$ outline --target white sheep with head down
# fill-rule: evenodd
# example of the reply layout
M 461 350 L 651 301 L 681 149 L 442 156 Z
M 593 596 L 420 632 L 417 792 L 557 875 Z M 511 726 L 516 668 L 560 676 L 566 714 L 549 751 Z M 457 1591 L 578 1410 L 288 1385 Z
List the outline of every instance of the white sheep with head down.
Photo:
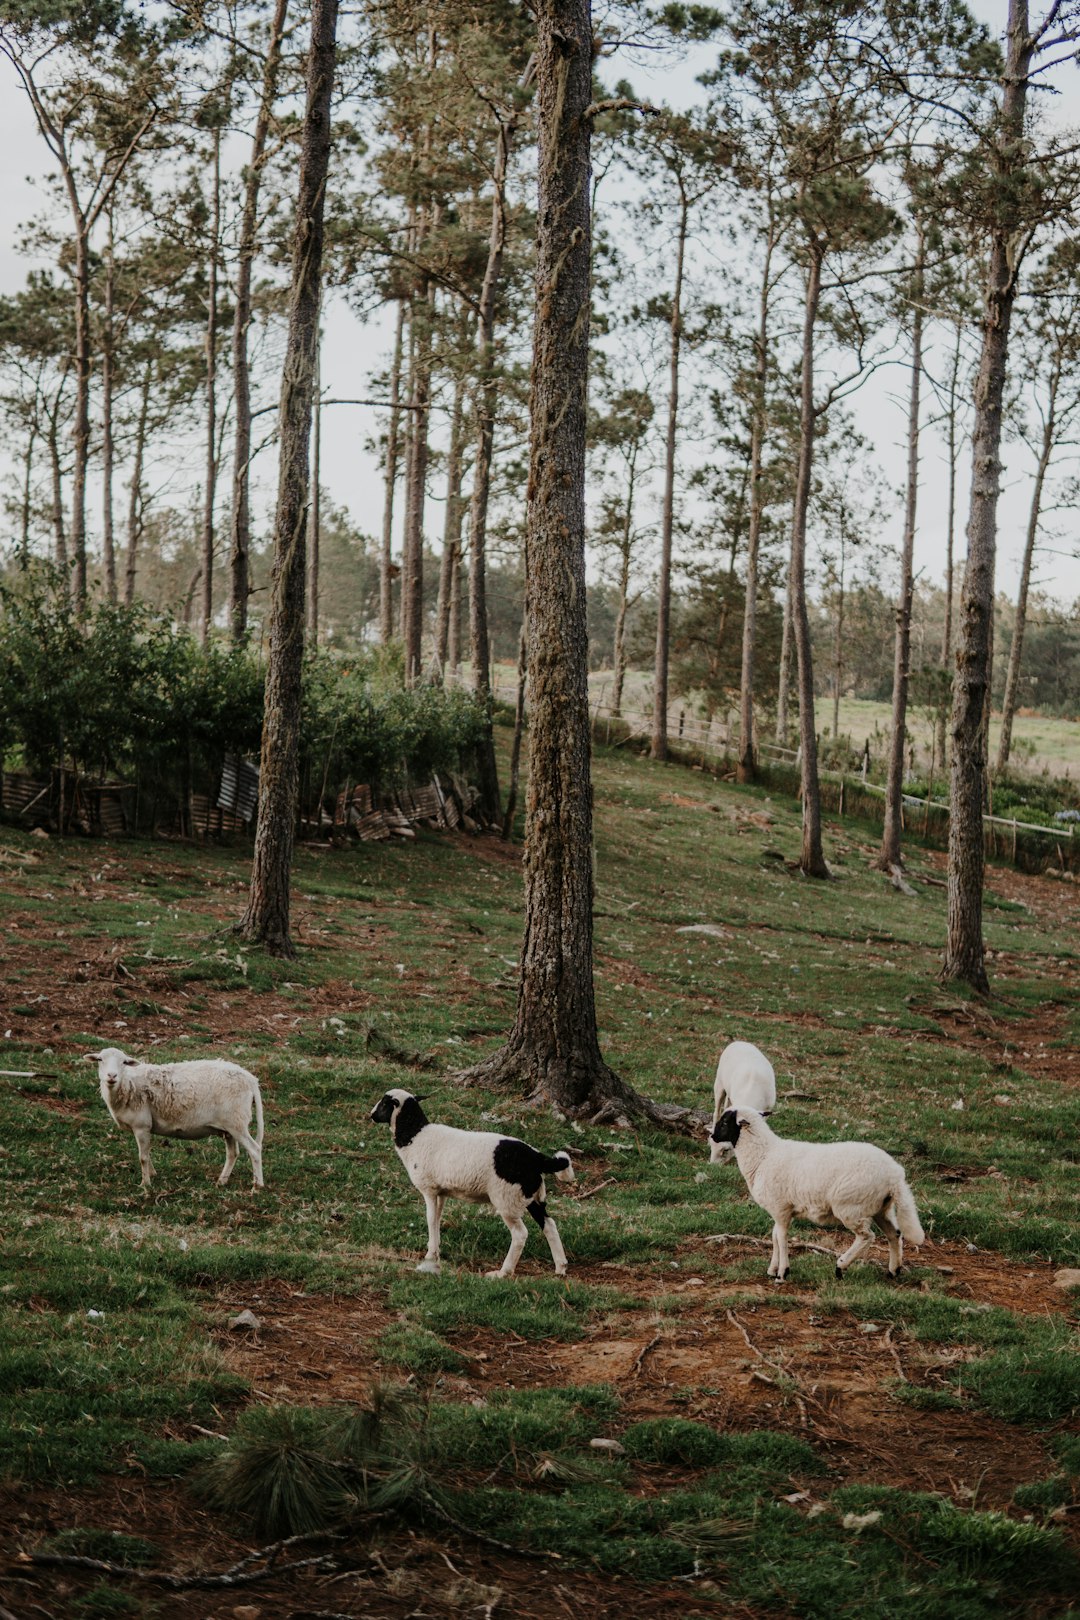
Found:
M 373 1122 L 390 1124 L 395 1148 L 411 1180 L 424 1198 L 428 1230 L 427 1252 L 416 1270 L 438 1274 L 440 1270 L 441 1217 L 446 1197 L 456 1197 L 471 1202 L 490 1203 L 511 1231 L 511 1244 L 500 1270 L 487 1272 L 490 1279 L 513 1275 L 529 1234 L 523 1217 L 527 1212 L 542 1230 L 549 1246 L 558 1277 L 566 1274 L 567 1260 L 554 1220 L 547 1212 L 544 1174 L 550 1174 L 559 1182 L 573 1182 L 574 1173 L 568 1152 L 547 1156 L 518 1139 L 490 1132 L 468 1131 L 429 1121 L 420 1105 L 422 1099 L 399 1087 L 386 1092 L 370 1113 Z
M 776 1079 L 772 1064 L 762 1051 L 750 1042 L 739 1040 L 728 1043 L 722 1052 L 718 1063 L 714 1085 L 714 1125 L 726 1108 L 751 1107 L 764 1115 L 772 1112 L 776 1105 Z
M 153 1171 L 150 1159 L 150 1143 L 153 1136 L 193 1140 L 216 1135 L 224 1138 L 226 1155 L 218 1185 L 228 1182 L 241 1145 L 251 1158 L 254 1188 L 263 1187 L 262 1159 L 263 1113 L 258 1078 L 237 1064 L 222 1060 L 198 1060 L 156 1065 L 132 1058 L 117 1048 L 86 1055 L 98 1064 L 100 1092 L 114 1122 L 132 1130 L 137 1144 L 144 1190 L 148 1190 Z M 256 1120 L 256 1135 L 252 1137 L 249 1128 L 253 1108 Z
M 901 1272 L 904 1238 L 919 1246 L 925 1236 L 903 1167 L 877 1146 L 860 1142 L 813 1143 L 779 1138 L 760 1112 L 749 1108 L 726 1109 L 711 1132 L 713 1158 L 717 1160 L 726 1149 L 732 1148 L 753 1200 L 773 1217 L 772 1254 L 767 1275 L 782 1281 L 789 1275 L 787 1232 L 795 1214 L 819 1224 L 835 1222 L 855 1234 L 855 1240 L 836 1262 L 837 1279 L 873 1245 L 875 1225 L 888 1241 L 890 1277 Z

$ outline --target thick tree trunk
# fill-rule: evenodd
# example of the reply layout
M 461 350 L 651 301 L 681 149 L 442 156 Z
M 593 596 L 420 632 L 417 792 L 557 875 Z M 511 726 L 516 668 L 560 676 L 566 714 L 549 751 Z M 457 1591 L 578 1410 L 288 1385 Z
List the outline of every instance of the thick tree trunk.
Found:
M 526 807 L 525 866 L 525 925 L 516 1023 L 507 1046 L 474 1073 L 486 1082 L 523 1084 L 571 1116 L 637 1108 L 661 1119 L 666 1112 L 640 1098 L 606 1067 L 598 1048 L 592 966 L 593 926 L 592 810 L 585 591 L 585 443 L 590 291 L 590 129 L 585 113 L 591 99 L 593 38 L 588 0 L 537 0 L 538 176 L 536 303 L 531 398 L 531 439 L 526 568 L 530 710 L 530 768 Z
M 442 679 L 447 658 L 453 575 L 459 550 L 463 511 L 461 492 L 464 456 L 464 422 L 465 380 L 463 372 L 456 381 L 448 452 L 443 542 L 436 616 L 435 647 L 434 656 L 438 679 Z
M 269 621 L 269 645 L 260 772 L 258 816 L 249 903 L 238 928 L 243 937 L 264 944 L 273 955 L 295 955 L 290 929 L 290 876 L 298 790 L 298 759 L 304 619 L 305 540 L 309 486 L 309 449 L 323 249 L 323 213 L 331 134 L 330 113 L 336 50 L 337 0 L 313 0 L 304 116 L 300 152 L 298 205 L 294 230 L 288 332 L 279 414 L 280 434 L 279 484 L 275 525 L 275 550 Z
M 916 523 L 919 465 L 919 419 L 922 361 L 924 236 L 920 229 L 913 279 L 912 360 L 909 406 L 907 477 L 899 588 L 896 611 L 891 732 L 882 842 L 877 864 L 884 871 L 890 871 L 902 864 L 902 803 L 907 700 L 910 675 L 910 650 L 913 591 L 913 554 Z
M 129 496 L 124 600 L 127 607 L 134 603 L 137 566 L 137 553 L 143 525 L 142 480 L 152 378 L 152 365 L 148 361 L 144 373 L 136 434 L 134 462 Z
M 380 557 L 380 594 L 379 620 L 381 645 L 386 645 L 393 639 L 393 586 L 392 541 L 393 518 L 399 456 L 399 406 L 405 314 L 405 299 L 399 299 L 393 356 L 390 377 L 390 413 L 387 436 L 385 463 L 385 492 Z
M 1002 196 L 1000 218 L 991 226 L 981 356 L 975 392 L 972 490 L 967 532 L 968 552 L 961 603 L 952 716 L 947 944 L 941 978 L 965 982 L 978 992 L 988 993 L 982 933 L 982 892 L 984 861 L 982 815 L 986 776 L 984 712 L 988 697 L 992 635 L 1002 407 L 1007 373 L 1008 339 L 1019 268 L 1015 260 L 1015 181 L 1025 162 L 1023 139 L 1028 76 L 1034 43 L 1029 34 L 1027 0 L 1010 0 L 1004 87 L 996 157 Z
M 807 522 L 811 489 L 816 419 L 813 394 L 814 335 L 821 285 L 822 255 L 817 243 L 811 240 L 803 334 L 799 455 L 792 530 L 790 590 L 798 676 L 802 798 L 802 847 L 800 866 L 806 876 L 827 878 L 830 874 L 823 855 L 811 640 L 806 597 L 805 562 Z
M 247 632 L 250 567 L 251 521 L 250 517 L 251 393 L 248 336 L 252 315 L 252 287 L 254 260 L 257 248 L 259 191 L 280 67 L 288 0 L 276 0 L 269 36 L 250 155 L 244 175 L 244 189 L 238 249 L 236 295 L 232 339 L 235 420 L 232 511 L 231 516 L 229 622 L 233 641 L 241 641 Z
M 669 676 L 671 579 L 675 468 L 678 417 L 679 365 L 682 330 L 681 303 L 689 202 L 680 177 L 680 201 L 675 272 L 670 329 L 669 393 L 664 488 L 661 527 L 661 550 L 657 604 L 657 629 L 654 668 L 654 702 L 650 754 L 653 759 L 663 761 L 668 757 L 667 721 Z
M 749 476 L 749 513 L 740 688 L 740 746 L 736 775 L 740 783 L 753 782 L 757 771 L 754 741 L 754 683 L 756 640 L 756 617 L 760 540 L 764 513 L 763 458 L 766 427 L 768 372 L 768 324 L 771 266 L 775 234 L 770 210 L 770 224 L 760 291 L 758 328 L 755 338 L 754 398 L 752 407 Z
M 1056 427 L 1056 402 L 1061 373 L 1056 366 L 1051 377 L 1048 406 L 1035 482 L 1032 493 L 1018 594 L 1015 620 L 1005 685 L 996 772 L 1000 774 L 1007 769 L 1011 751 L 1012 732 L 1017 704 L 1029 590 L 1035 544 L 1038 532 L 1045 479 L 1053 452 Z
M 114 445 L 113 426 L 114 308 L 114 285 L 113 218 L 110 210 L 108 217 L 108 244 L 105 257 L 104 312 L 102 339 L 102 457 L 103 509 L 103 560 L 106 596 L 110 604 L 117 601 L 117 590 L 113 504 Z
M 214 548 L 214 516 L 218 463 L 216 393 L 218 287 L 218 266 L 220 235 L 221 186 L 220 179 L 220 151 L 221 135 L 219 128 L 214 131 L 212 196 L 210 224 L 210 248 L 207 271 L 207 319 L 205 337 L 206 392 L 207 396 L 205 493 L 201 545 L 202 594 L 200 618 L 200 636 L 203 647 L 207 646 L 213 619 Z
M 459 675 L 461 656 L 461 613 L 462 549 L 459 541 L 453 560 L 451 573 L 449 615 L 447 637 L 447 670 L 455 678 Z

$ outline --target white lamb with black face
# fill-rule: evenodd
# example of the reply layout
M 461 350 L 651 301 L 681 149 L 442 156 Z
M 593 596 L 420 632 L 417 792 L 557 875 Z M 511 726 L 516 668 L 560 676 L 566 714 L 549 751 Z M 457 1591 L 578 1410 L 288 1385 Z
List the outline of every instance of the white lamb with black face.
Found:
M 767 1274 L 782 1282 L 789 1274 L 787 1232 L 795 1214 L 818 1224 L 840 1224 L 853 1233 L 855 1240 L 836 1262 L 837 1278 L 873 1245 L 875 1226 L 888 1242 L 890 1277 L 901 1272 L 904 1238 L 919 1246 L 925 1236 L 903 1167 L 876 1145 L 860 1142 L 816 1143 L 778 1138 L 760 1112 L 747 1108 L 725 1110 L 711 1132 L 711 1151 L 715 1160 L 732 1148 L 753 1200 L 774 1218 L 772 1254 Z
M 558 1276 L 566 1275 L 567 1259 L 554 1221 L 547 1212 L 544 1174 L 550 1174 L 561 1183 L 575 1180 L 568 1152 L 547 1156 L 518 1139 L 491 1132 L 469 1131 L 429 1122 L 420 1104 L 422 1099 L 398 1087 L 387 1092 L 370 1112 L 373 1122 L 390 1124 L 395 1147 L 412 1182 L 424 1198 L 428 1229 L 427 1252 L 417 1271 L 440 1273 L 440 1233 L 443 1205 L 447 1196 L 492 1205 L 510 1230 L 511 1244 L 501 1268 L 485 1275 L 496 1279 L 513 1275 L 529 1234 L 523 1216 L 529 1213 L 545 1235 Z

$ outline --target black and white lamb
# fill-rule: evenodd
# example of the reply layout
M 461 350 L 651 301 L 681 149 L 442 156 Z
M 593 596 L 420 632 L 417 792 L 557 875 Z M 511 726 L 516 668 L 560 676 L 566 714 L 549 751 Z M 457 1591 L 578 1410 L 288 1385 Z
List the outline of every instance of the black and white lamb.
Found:
M 890 1277 L 901 1272 L 904 1238 L 919 1246 L 925 1238 L 903 1167 L 877 1146 L 860 1142 L 815 1143 L 778 1138 L 760 1112 L 751 1109 L 727 1109 L 711 1132 L 713 1158 L 719 1159 L 728 1146 L 732 1148 L 753 1200 L 773 1217 L 772 1254 L 767 1275 L 784 1281 L 789 1274 L 787 1233 L 795 1214 L 821 1225 L 835 1221 L 855 1234 L 855 1240 L 836 1262 L 837 1279 L 874 1244 L 874 1225 L 888 1240 Z
M 468 1131 L 429 1121 L 421 1106 L 422 1099 L 398 1087 L 387 1092 L 370 1112 L 373 1122 L 390 1124 L 396 1151 L 425 1203 L 428 1231 L 427 1253 L 416 1270 L 437 1274 L 440 1270 L 440 1234 L 443 1206 L 447 1196 L 492 1205 L 510 1230 L 511 1244 L 501 1268 L 486 1275 L 496 1279 L 513 1275 L 528 1236 L 524 1213 L 531 1215 L 546 1237 L 558 1276 L 566 1275 L 567 1259 L 554 1221 L 546 1210 L 545 1173 L 564 1183 L 575 1179 L 568 1153 L 546 1156 L 519 1139 L 490 1132 Z

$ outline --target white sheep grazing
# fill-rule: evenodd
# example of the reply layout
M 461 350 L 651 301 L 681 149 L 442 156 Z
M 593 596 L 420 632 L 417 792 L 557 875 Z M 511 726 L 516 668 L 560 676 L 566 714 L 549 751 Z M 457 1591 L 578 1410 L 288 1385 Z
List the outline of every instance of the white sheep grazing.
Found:
M 787 1233 L 793 1216 L 799 1215 L 820 1225 L 833 1220 L 855 1234 L 855 1240 L 836 1262 L 837 1279 L 874 1244 L 874 1225 L 886 1236 L 889 1249 L 889 1276 L 901 1272 L 904 1237 L 918 1246 L 925 1237 L 903 1167 L 877 1146 L 859 1142 L 814 1143 L 782 1139 L 775 1134 L 759 1111 L 739 1108 L 725 1111 L 711 1133 L 713 1157 L 720 1158 L 719 1149 L 731 1145 L 753 1200 L 774 1218 L 772 1255 L 767 1275 L 783 1281 L 789 1275 Z
M 770 1113 L 776 1107 L 776 1080 L 772 1064 L 761 1050 L 747 1041 L 733 1041 L 726 1046 L 719 1059 L 714 1086 L 714 1126 L 726 1108 L 751 1108 L 764 1114 Z
M 239 1065 L 221 1060 L 198 1060 L 162 1065 L 146 1064 L 112 1048 L 86 1057 L 98 1064 L 100 1092 L 114 1122 L 133 1131 L 138 1148 L 143 1188 L 148 1191 L 153 1171 L 149 1157 L 152 1135 L 189 1140 L 217 1135 L 225 1139 L 226 1157 L 218 1185 L 227 1183 L 237 1159 L 238 1144 L 251 1158 L 254 1188 L 264 1186 L 262 1168 L 263 1112 L 258 1079 Z M 249 1127 L 253 1106 L 257 1125 L 256 1137 L 250 1136 Z
M 424 1197 L 428 1230 L 427 1252 L 417 1271 L 440 1273 L 440 1229 L 444 1202 L 447 1197 L 490 1203 L 511 1231 L 511 1244 L 500 1270 L 487 1272 L 490 1279 L 513 1275 L 529 1233 L 522 1216 L 528 1212 L 546 1236 L 558 1277 L 566 1274 L 567 1260 L 555 1223 L 546 1210 L 545 1172 L 564 1183 L 575 1179 L 568 1153 L 546 1156 L 520 1140 L 495 1133 L 469 1131 L 429 1122 L 420 1105 L 422 1099 L 398 1087 L 387 1092 L 370 1112 L 373 1122 L 391 1124 L 394 1144 L 412 1182 Z

